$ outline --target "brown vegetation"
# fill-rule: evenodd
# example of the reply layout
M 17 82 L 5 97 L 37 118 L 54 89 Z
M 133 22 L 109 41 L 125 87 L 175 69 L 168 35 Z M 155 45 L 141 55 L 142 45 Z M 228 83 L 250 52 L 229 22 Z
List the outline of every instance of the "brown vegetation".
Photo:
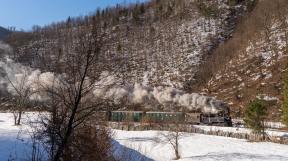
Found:
M 242 113 L 236 116 L 242 116 L 243 112 L 249 101 L 254 99 L 257 95 L 265 94 L 276 97 L 280 100 L 274 104 L 269 106 L 268 109 L 270 115 L 269 118 L 279 120 L 281 112 L 280 109 L 282 97 L 282 90 L 283 72 L 286 67 L 287 61 L 284 57 L 287 55 L 287 21 L 284 21 L 288 14 L 287 7 L 287 2 L 282 0 L 272 1 L 266 1 L 259 1 L 254 9 L 242 19 L 232 37 L 230 40 L 220 45 L 213 54 L 201 68 L 202 70 L 199 74 L 199 80 L 202 80 L 202 85 L 197 86 L 203 89 L 207 89 L 210 94 L 231 103 L 232 107 L 232 113 Z M 273 57 L 264 59 L 261 53 L 269 53 Z M 281 40 L 284 44 L 284 47 L 280 47 L 277 43 Z M 256 79 L 256 75 L 260 75 L 258 79 Z M 250 49 L 248 48 L 252 46 L 255 48 Z M 283 36 L 278 36 L 280 32 Z

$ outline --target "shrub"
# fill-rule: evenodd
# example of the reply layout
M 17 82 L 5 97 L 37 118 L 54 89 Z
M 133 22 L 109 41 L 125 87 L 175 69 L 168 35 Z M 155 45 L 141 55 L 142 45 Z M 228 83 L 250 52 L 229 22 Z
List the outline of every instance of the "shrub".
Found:
M 84 125 L 78 132 L 75 133 L 71 142 L 71 146 L 70 147 L 65 149 L 63 159 L 65 161 L 71 161 L 69 160 L 78 161 L 113 161 L 114 159 L 113 154 L 112 135 L 113 135 L 111 131 L 105 127 L 99 126 L 96 127 L 88 125 Z
M 267 108 L 265 104 L 260 100 L 256 99 L 257 100 L 252 101 L 246 109 L 244 115 L 244 121 L 246 125 L 247 126 L 252 129 L 254 133 L 262 133 L 264 138 L 265 131 L 264 122 L 267 116 Z

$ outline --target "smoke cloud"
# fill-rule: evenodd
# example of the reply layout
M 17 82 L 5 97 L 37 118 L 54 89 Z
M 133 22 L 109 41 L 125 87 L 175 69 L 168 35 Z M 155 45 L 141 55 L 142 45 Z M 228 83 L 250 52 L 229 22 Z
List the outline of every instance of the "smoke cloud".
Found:
M 117 104 L 143 104 L 146 108 L 150 102 L 150 107 L 154 108 L 156 103 L 171 108 L 171 105 L 175 105 L 180 106 L 189 111 L 201 111 L 204 113 L 215 114 L 229 110 L 225 103 L 214 98 L 205 96 L 195 93 L 185 93 L 184 91 L 170 87 L 156 87 L 152 88 L 147 86 L 147 82 L 144 81 L 142 84 L 136 83 L 133 85 L 122 85 L 120 80 L 108 72 L 102 72 L 99 81 L 94 83 L 93 96 L 91 97 L 110 100 Z M 18 95 L 16 89 L 24 91 L 27 90 L 32 93 L 28 98 L 35 100 L 44 100 L 48 99 L 42 89 L 43 88 L 60 85 L 59 77 L 56 77 L 54 73 L 48 72 L 43 73 L 39 70 L 35 70 L 29 67 L 27 67 L 15 62 L 11 59 L 5 56 L 0 62 L 0 90 L 1 94 L 5 93 L 9 93 L 13 95 Z M 11 49 L 6 45 L 0 42 L 0 49 L 7 52 L 11 52 Z
M 157 102 L 165 107 L 169 106 L 174 105 L 180 106 L 185 108 L 185 110 L 192 111 L 200 111 L 207 114 L 217 114 L 221 112 L 227 112 L 228 108 L 226 104 L 223 102 L 214 98 L 202 95 L 195 93 L 185 93 L 184 91 L 170 87 L 156 87 L 152 88 L 136 83 L 131 87 L 119 86 L 120 81 L 106 72 L 103 76 L 103 79 L 96 83 L 98 88 L 93 91 L 93 94 L 97 97 L 104 99 L 109 99 L 119 104 L 124 102 L 127 104 L 147 104 L 147 102 L 152 102 L 156 100 Z
M 43 92 L 42 88 L 45 88 L 55 86 L 55 80 L 57 80 L 54 74 L 50 72 L 41 73 L 41 71 L 39 70 L 34 70 L 31 68 L 20 64 L 15 62 L 11 59 L 7 57 L 1 60 L 0 63 L 0 72 L 1 70 L 0 84 L 1 94 L 9 93 L 15 96 L 24 95 L 29 98 L 33 100 L 43 100 L 47 99 L 44 93 Z
M 0 63 L 0 94 L 5 95 L 10 94 L 16 96 L 22 95 L 22 97 L 28 97 L 33 100 L 44 100 L 49 99 L 45 95 L 42 89 L 56 84 L 57 80 L 54 74 L 50 72 L 46 72 L 42 73 L 40 70 L 30 68 L 14 61 L 7 56 L 13 52 L 10 46 L 0 41 L 0 52 L 1 56 Z

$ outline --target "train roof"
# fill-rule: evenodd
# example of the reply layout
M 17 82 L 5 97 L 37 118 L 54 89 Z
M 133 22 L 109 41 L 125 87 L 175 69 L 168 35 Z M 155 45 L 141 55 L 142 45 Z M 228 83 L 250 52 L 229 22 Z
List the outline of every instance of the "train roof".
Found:
M 162 113 L 169 114 L 173 114 L 178 113 L 176 114 L 181 114 L 184 112 L 172 112 L 158 111 L 146 111 L 147 114 L 148 113 L 152 113 L 150 114 L 155 113 Z M 121 113 L 123 112 L 128 113 L 144 113 L 145 111 L 127 111 L 121 110 L 123 111 L 110 111 L 116 113 Z
M 131 113 L 144 113 L 144 111 L 110 111 L 113 112 L 118 113 L 122 112 Z
M 173 114 L 178 113 L 179 113 L 179 114 L 184 112 L 161 112 L 153 111 L 149 111 L 145 113 L 161 113 L 172 114 L 175 113 Z

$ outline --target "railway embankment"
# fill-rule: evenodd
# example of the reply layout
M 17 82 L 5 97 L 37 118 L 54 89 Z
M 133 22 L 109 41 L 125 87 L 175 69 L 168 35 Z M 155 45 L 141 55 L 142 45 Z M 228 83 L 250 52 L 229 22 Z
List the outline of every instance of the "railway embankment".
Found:
M 274 130 L 267 129 L 264 136 L 264 139 L 262 134 L 257 134 L 253 133 L 250 129 L 245 128 L 233 127 L 229 127 L 207 126 L 197 125 L 185 124 L 179 124 L 178 127 L 180 127 L 181 131 L 184 132 L 201 134 L 219 136 L 235 138 L 240 139 L 244 139 L 250 141 L 257 141 L 255 142 L 262 141 L 271 142 L 275 143 L 284 144 L 288 145 L 288 132 L 286 131 L 280 131 L 273 129 Z M 122 122 L 109 122 L 108 124 L 111 128 L 115 129 L 131 131 L 143 131 L 152 130 L 169 131 L 173 131 L 175 128 L 175 124 L 160 124 L 144 123 Z

